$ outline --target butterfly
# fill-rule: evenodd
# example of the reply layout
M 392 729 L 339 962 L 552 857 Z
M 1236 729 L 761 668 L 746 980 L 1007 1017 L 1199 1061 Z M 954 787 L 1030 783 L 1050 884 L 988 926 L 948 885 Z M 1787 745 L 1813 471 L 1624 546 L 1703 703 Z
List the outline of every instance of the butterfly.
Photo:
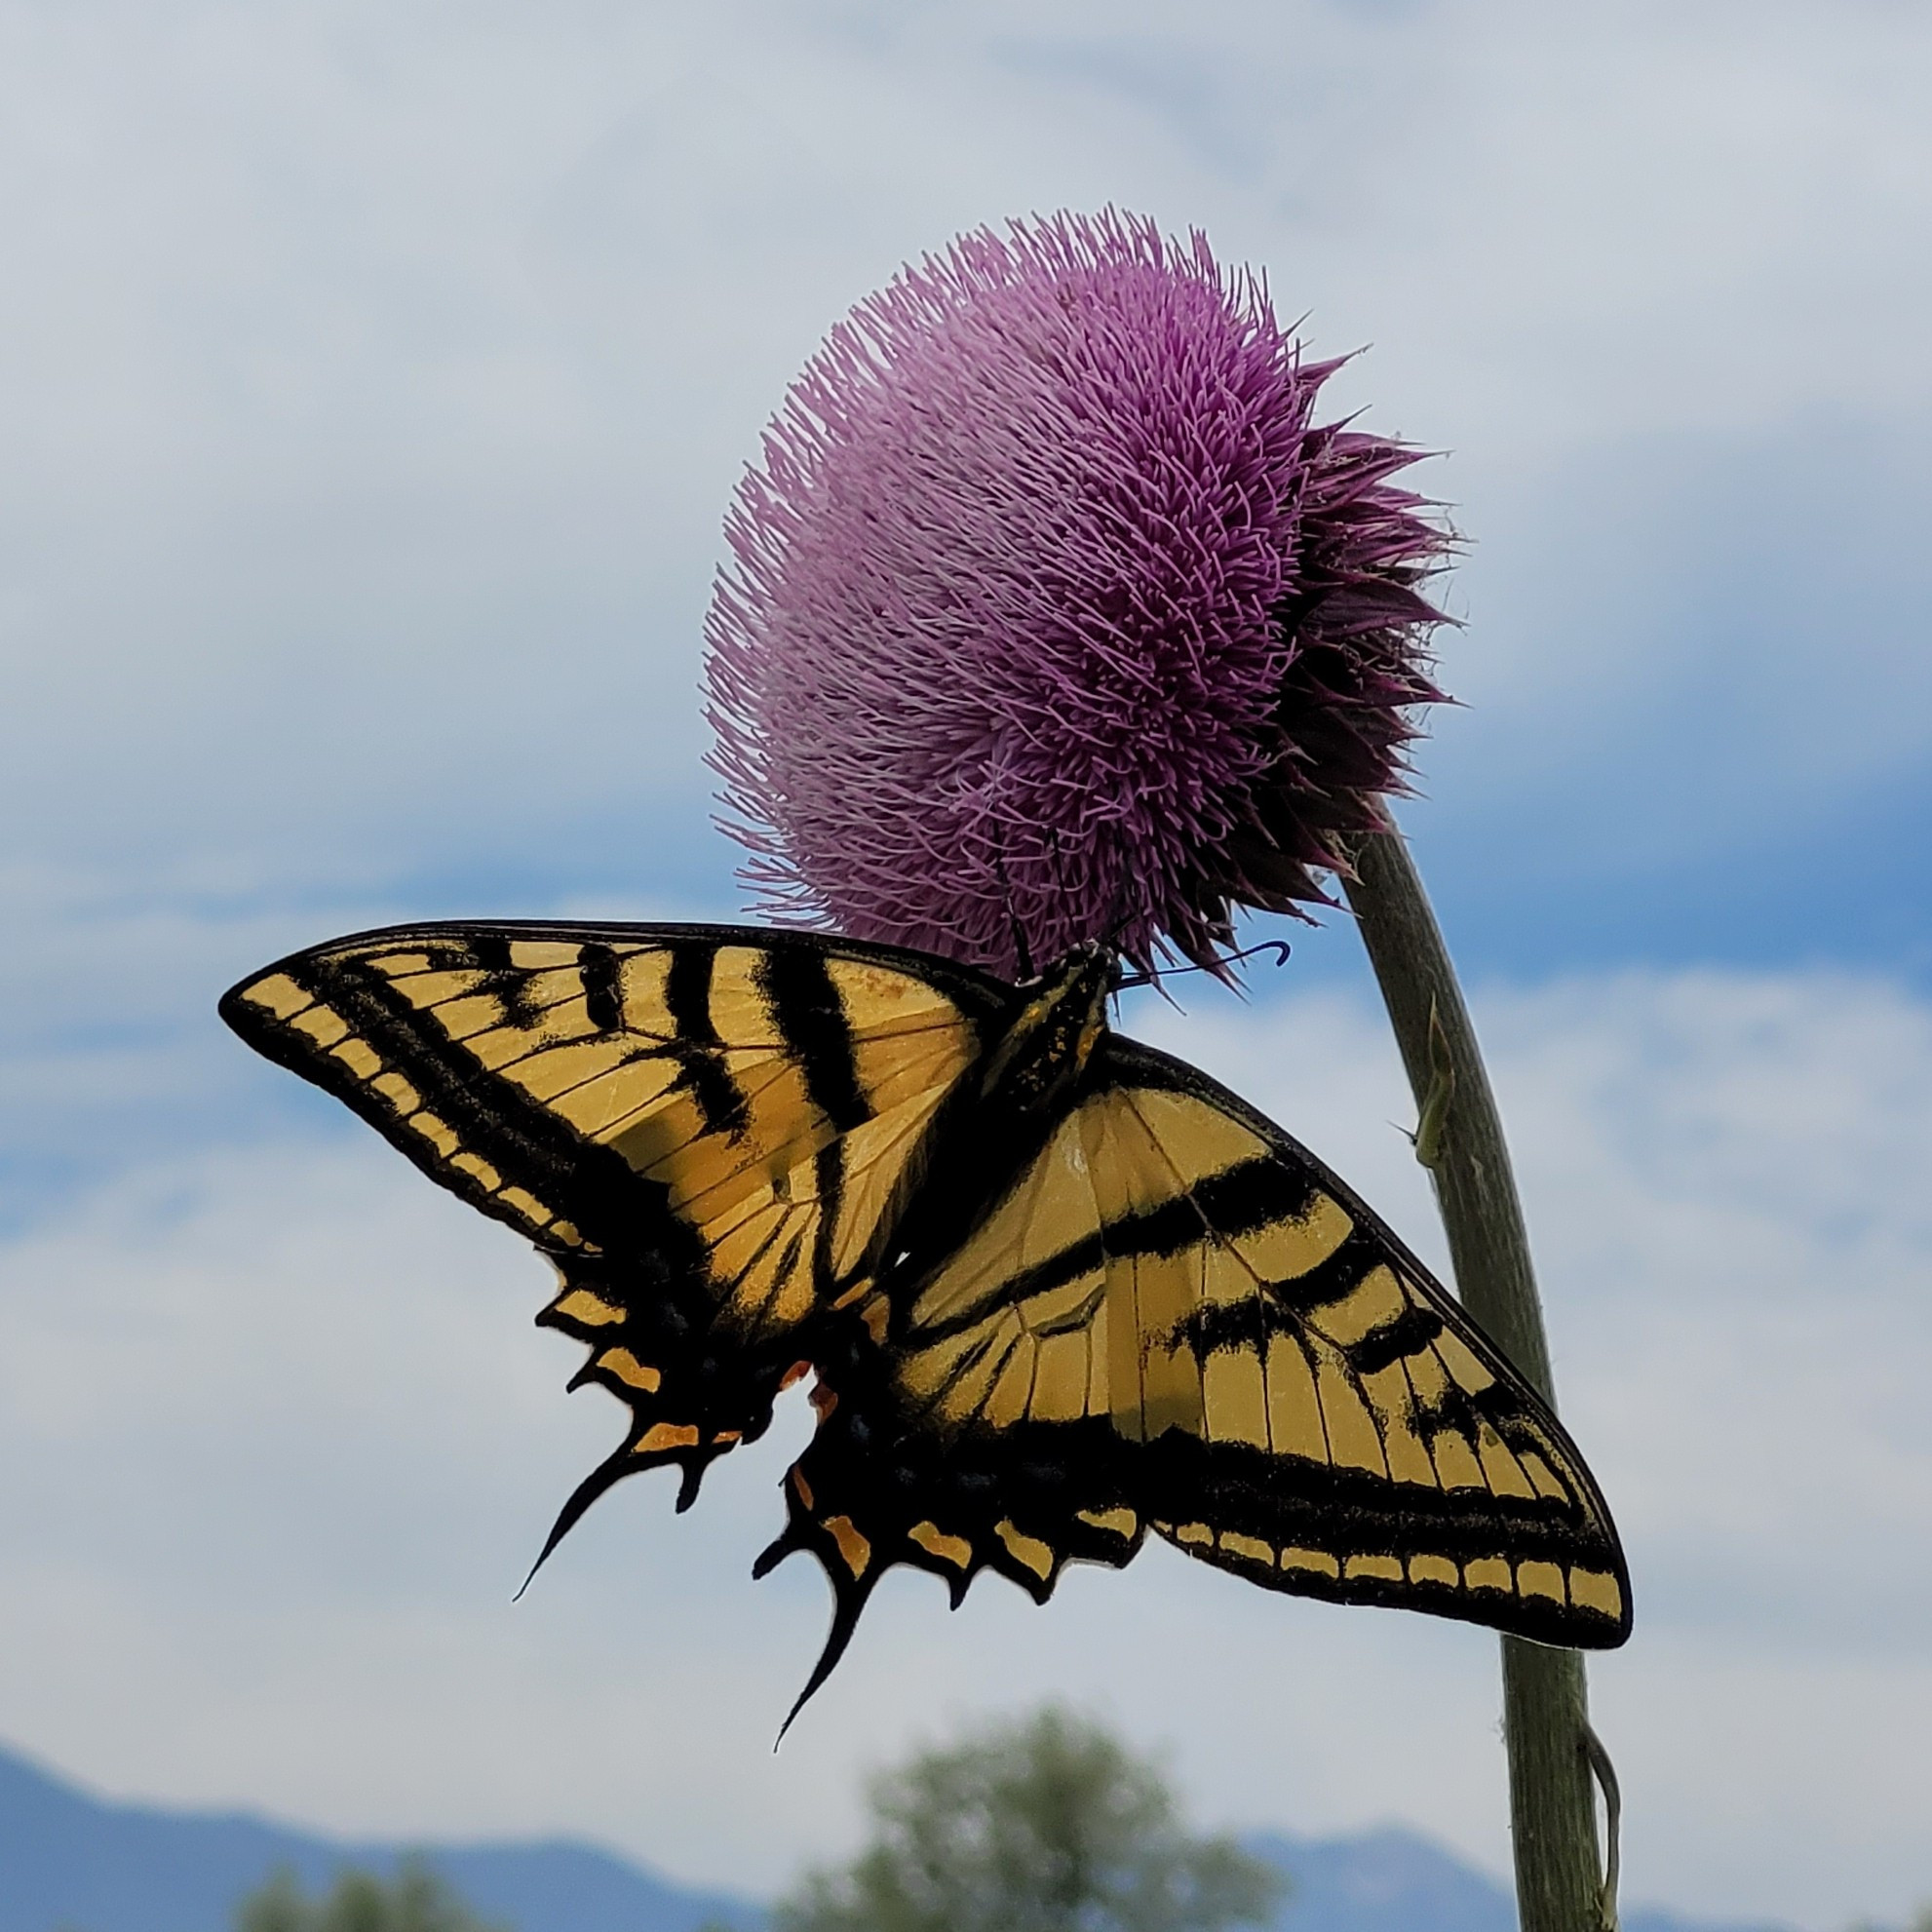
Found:
M 902 1563 L 938 1574 L 957 1604 L 980 1570 L 999 1572 L 1044 1603 L 1067 1562 L 1125 1565 L 1149 1535 L 1272 1590 L 1467 1619 L 1555 1645 L 1615 1646 L 1631 1629 L 1628 1570 L 1599 1488 L 1553 1412 L 1390 1229 L 1312 1153 L 1206 1074 L 1108 1026 L 1119 970 L 1108 948 L 1087 945 L 1020 985 L 927 954 L 824 935 L 723 926 L 514 923 L 399 925 L 293 954 L 230 990 L 220 1012 L 245 1042 L 341 1099 L 435 1180 L 525 1235 L 557 1267 L 558 1291 L 537 1319 L 586 1345 L 581 1372 L 628 1407 L 623 1441 L 566 1501 L 538 1561 L 624 1476 L 675 1465 L 687 1508 L 711 1461 L 767 1429 L 779 1392 L 810 1374 L 818 1427 L 784 1480 L 786 1525 L 753 1572 L 808 1550 L 833 1585 L 831 1633 L 798 1705 L 826 1681 L 882 1573 Z

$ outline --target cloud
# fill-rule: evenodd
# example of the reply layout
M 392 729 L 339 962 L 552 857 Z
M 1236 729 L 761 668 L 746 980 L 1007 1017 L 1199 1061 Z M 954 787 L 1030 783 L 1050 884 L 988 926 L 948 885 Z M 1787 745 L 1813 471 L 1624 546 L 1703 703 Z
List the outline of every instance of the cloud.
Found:
M 1739 819 L 1737 796 L 1815 813 L 1927 766 L 1915 596 L 1890 531 L 1921 522 L 1927 276 L 1919 250 L 1932 159 L 1918 112 L 1932 33 L 1915 10 L 1881 5 L 1596 9 L 1203 5 L 1186 20 L 1144 7 L 781 8 L 746 0 L 685 16 L 575 1 L 536 18 L 502 6 L 399 19 L 371 6 L 256 10 L 192 0 L 159 11 L 93 1 L 5 14 L 6 243 L 19 298 L 0 327 L 0 491 L 17 535 L 0 631 L 11 666 L 0 798 L 15 850 L 156 883 L 367 889 L 495 866 L 602 880 L 639 862 L 721 885 L 722 858 L 704 842 L 695 643 L 729 484 L 789 376 L 846 304 L 960 227 L 1035 208 L 1123 200 L 1263 264 L 1321 347 L 1376 346 L 1337 382 L 1384 425 L 1457 453 L 1435 474 L 1476 545 L 1456 598 L 1473 621 L 1447 667 L 1480 723 L 1445 724 L 1441 775 L 1474 799 L 1454 836 L 1470 845 L 1527 791 L 1578 835 L 1565 801 L 1623 779 L 1618 819 L 1647 855 L 1768 844 L 1769 811 Z M 1736 691 L 1700 735 L 1650 731 Z
M 1077 1571 L 1045 1612 L 992 1582 L 951 1617 L 927 1578 L 897 1576 L 880 1594 L 850 1658 L 775 1759 L 768 1745 L 824 1631 L 825 1588 L 803 1564 L 753 1588 L 747 1565 L 779 1525 L 778 1477 L 810 1422 L 794 1402 L 767 1443 L 724 1460 L 689 1517 L 672 1516 L 668 1484 L 640 1480 L 599 1506 L 516 1606 L 508 1602 L 562 1495 L 610 1446 L 618 1414 L 599 1394 L 560 1395 L 575 1350 L 525 1326 L 545 1291 L 541 1263 L 366 1140 L 313 1143 L 283 1134 L 256 1147 L 150 1163 L 0 1252 L 0 1467 L 28 1474 L 0 1492 L 10 1586 L 0 1606 L 0 1723 L 14 1739 L 114 1788 L 187 1801 L 246 1801 L 346 1829 L 434 1833 L 572 1829 L 611 1840 L 688 1875 L 761 1886 L 852 1839 L 856 1772 L 965 1714 L 1059 1693 L 1108 1709 L 1138 1738 L 1174 1745 L 1183 1781 L 1209 1819 L 1316 1829 L 1403 1815 L 1503 1870 L 1506 1846 L 1491 1640 L 1464 1627 L 1279 1600 L 1159 1550 L 1123 1574 Z M 1876 980 L 1684 973 L 1590 978 L 1480 1002 L 1537 1234 L 1565 1410 L 1612 1499 L 1635 1565 L 1639 1636 L 1593 1669 L 1597 1717 L 1625 1776 L 1631 1896 L 1832 1926 L 1859 1912 L 1899 1916 L 1928 1882 L 1916 1797 L 1932 1771 L 1932 1659 L 1919 1610 L 1932 1584 L 1932 1466 L 1919 1428 L 1932 1230 L 1919 1184 L 1932 1140 L 1932 1007 Z M 1411 1115 L 1379 1022 L 1338 991 L 1165 1023 L 1160 1032 L 1237 1082 L 1360 1185 L 1428 1254 L 1440 1251 L 1420 1175 L 1393 1124 Z
M 731 854 L 707 831 L 695 647 L 726 495 L 785 384 L 831 320 L 908 257 L 1006 213 L 1120 200 L 1261 264 L 1322 349 L 1373 342 L 1336 391 L 1449 459 L 1433 472 L 1471 541 L 1444 669 L 1469 709 L 1439 719 L 1411 825 L 1464 957 L 1559 978 L 1486 1005 L 1538 1227 L 1565 1401 L 1638 1553 L 1644 1634 L 1595 1680 L 1632 1797 L 1634 1886 L 1726 1912 L 1900 1914 L 1913 1892 L 1932 1675 L 1909 1613 L 1929 1581 L 1914 1365 L 1924 1361 L 1926 1007 L 1894 986 L 1796 962 L 1932 959 L 1918 829 L 1932 786 L 1913 542 L 1924 513 L 1928 20 L 1890 0 L 1594 8 L 1204 0 L 1184 19 L 1154 0 L 548 8 L 19 0 L 0 8 L 0 230 L 14 294 L 1 321 L 0 1079 L 0 1462 L 6 1469 L 0 1727 L 110 1784 L 183 1798 L 250 1798 L 346 1827 L 591 1830 L 698 1875 L 765 1880 L 852 1829 L 849 1772 L 959 1711 L 1067 1688 L 1177 1748 L 1214 1815 L 1323 1827 L 1399 1810 L 1502 1865 L 1490 1644 L 1472 1632 L 1275 1602 L 1160 1552 L 1124 1577 L 1078 1576 L 1049 1614 L 987 1588 L 954 1620 L 916 1579 L 886 1591 L 836 1688 L 772 1761 L 764 1747 L 819 1639 L 821 1587 L 789 1569 L 753 1592 L 743 1568 L 770 1531 L 782 1442 L 732 1458 L 688 1519 L 648 1484 L 603 1504 L 515 1611 L 505 1603 L 560 1496 L 607 1444 L 597 1397 L 558 1398 L 568 1352 L 522 1332 L 533 1265 L 217 1032 L 211 1001 L 239 972 L 328 931 L 433 912 L 721 912 Z M 1427 1198 L 1396 1134 L 1409 1109 L 1331 925 L 1296 959 L 1336 987 L 1186 1031 L 1429 1245 Z M 1792 971 L 1661 970 L 1704 958 Z
M 1897 1915 L 1927 1881 L 1915 1810 L 1932 1669 L 1920 1608 L 1932 1587 L 1932 1463 L 1917 1420 L 1932 1332 L 1923 1287 L 1932 1242 L 1922 1179 L 1932 1148 L 1932 1010 L 1885 984 L 1839 977 L 1691 973 L 1588 977 L 1483 1001 L 1483 1022 L 1537 1242 L 1563 1408 L 1613 1502 L 1634 1563 L 1640 1631 L 1629 1650 L 1593 1667 L 1599 1721 L 1624 1770 L 1634 1893 L 1825 1921 L 1859 1909 Z M 1340 1003 L 1325 1012 L 1287 1008 L 1268 1025 L 1225 1020 L 1192 1038 L 1201 1057 L 1265 1099 L 1292 1129 L 1316 1120 L 1351 1174 L 1439 1260 L 1442 1251 L 1404 1143 L 1366 1132 L 1375 1068 L 1385 1118 L 1410 1118 L 1375 1030 Z M 1856 1897 L 1825 1874 L 1858 1871 L 1872 1889 Z

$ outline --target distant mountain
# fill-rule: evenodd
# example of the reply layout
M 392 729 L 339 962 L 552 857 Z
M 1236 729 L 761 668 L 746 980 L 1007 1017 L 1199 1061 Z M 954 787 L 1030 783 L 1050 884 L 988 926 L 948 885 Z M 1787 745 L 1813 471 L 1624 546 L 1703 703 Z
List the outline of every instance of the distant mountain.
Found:
M 239 1813 L 194 1813 L 104 1802 L 0 1750 L 0 1932 L 227 1932 L 234 1904 L 280 1864 L 291 1866 L 310 1889 L 320 1888 L 345 1863 L 387 1871 L 404 1846 L 334 1839 Z M 564 1841 L 427 1846 L 435 1865 L 479 1912 L 526 1932 L 692 1932 L 710 1918 L 744 1932 L 760 1932 L 766 1915 L 758 1904 L 737 1897 L 686 1889 L 598 1847 Z
M 1395 1827 L 1345 1837 L 1309 1840 L 1279 1833 L 1250 1835 L 1242 1840 L 1248 1849 L 1289 1874 L 1292 1890 L 1273 1932 L 1516 1932 L 1517 1920 L 1511 1891 L 1422 1836 Z M 1656 1907 L 1635 1907 L 1620 1911 L 1621 1932 L 1786 1932 L 1763 1922 L 1720 1922 L 1689 1918 Z
M 310 1889 L 320 1888 L 344 1863 L 390 1870 L 404 1846 L 329 1838 L 240 1813 L 196 1813 L 104 1802 L 6 1751 L 0 1751 L 0 1932 L 227 1932 L 233 1905 L 278 1865 L 290 1865 Z M 438 1869 L 481 1913 L 525 1932 L 694 1932 L 709 1919 L 745 1932 L 765 1932 L 763 1907 L 744 1897 L 687 1889 L 615 1855 L 586 1844 L 558 1841 L 422 1846 Z M 1273 1932 L 1516 1932 L 1512 1901 L 1503 1887 L 1417 1835 L 1391 1828 L 1344 1838 L 1303 1839 L 1281 1834 L 1255 1835 L 1245 1842 L 1290 1875 L 1294 1889 Z M 1624 1932 L 1779 1932 L 1771 1926 L 1718 1925 L 1641 1908 L 1624 1913 Z

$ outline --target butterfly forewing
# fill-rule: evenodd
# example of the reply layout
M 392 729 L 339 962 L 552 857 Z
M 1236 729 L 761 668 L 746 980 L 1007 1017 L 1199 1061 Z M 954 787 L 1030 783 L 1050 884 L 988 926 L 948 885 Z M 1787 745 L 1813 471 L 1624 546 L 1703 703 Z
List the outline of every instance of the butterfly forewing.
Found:
M 969 976 L 908 970 L 882 949 L 703 928 L 408 927 L 346 940 L 297 955 L 233 990 L 222 1012 L 249 1043 L 338 1095 L 436 1179 L 530 1237 L 558 1262 L 562 1285 L 544 1317 L 593 1348 L 586 1373 L 631 1403 L 638 1426 L 603 1479 L 667 1456 L 692 1462 L 763 1428 L 778 1382 L 799 1358 L 798 1331 L 863 1278 L 934 1112 L 980 1049 L 980 1024 L 996 1000 Z
M 1110 1040 L 1086 1090 L 957 1254 L 891 1296 L 878 1372 L 854 1364 L 854 1392 L 873 1447 L 864 1461 L 848 1452 L 834 1413 L 799 1466 L 821 1522 L 833 1515 L 859 1532 L 869 1554 L 860 1575 L 793 1499 L 792 1541 L 811 1543 L 847 1590 L 867 1588 L 882 1565 L 900 1559 L 962 1579 L 985 1565 L 1045 1596 L 1064 1560 L 1127 1561 L 1147 1526 L 1191 1554 L 1273 1587 L 1331 1599 L 1428 1609 L 1567 1644 L 1614 1644 L 1628 1630 L 1627 1577 L 1616 1538 L 1594 1484 L 1553 1414 L 1392 1233 L 1311 1155 L 1205 1076 L 1146 1048 Z M 920 1497 L 920 1521 L 899 1521 L 897 1496 Z M 878 1444 L 897 1443 L 896 1472 Z

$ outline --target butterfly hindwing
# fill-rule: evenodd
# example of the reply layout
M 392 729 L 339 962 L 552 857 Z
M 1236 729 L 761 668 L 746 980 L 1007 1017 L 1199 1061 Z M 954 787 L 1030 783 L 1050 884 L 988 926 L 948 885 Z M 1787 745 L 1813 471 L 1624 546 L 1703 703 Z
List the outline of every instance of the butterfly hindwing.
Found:
M 592 1350 L 584 1372 L 631 1405 L 635 1425 L 615 1457 L 572 1499 L 563 1526 L 616 1476 L 668 1459 L 684 1464 L 688 1486 L 708 1458 L 765 1428 L 777 1388 L 804 1364 L 799 1332 L 866 1276 L 880 1233 L 889 1228 L 932 1115 L 981 1049 L 981 1027 L 999 998 L 974 976 L 884 948 L 734 929 L 522 924 L 422 925 L 363 935 L 301 952 L 234 988 L 221 1011 L 246 1041 L 341 1098 L 435 1179 L 526 1235 L 557 1263 L 561 1285 L 541 1320 L 575 1335 Z
M 1207 1077 L 1153 1050 L 1110 1036 L 1069 1106 L 969 1238 L 934 1267 L 882 1281 L 871 1323 L 879 1344 L 828 1372 L 838 1399 L 792 1476 L 786 1547 L 812 1547 L 855 1610 L 882 1567 L 905 1561 L 948 1576 L 957 1593 L 980 1567 L 993 1567 L 1044 1599 L 1066 1560 L 1126 1563 L 1149 1528 L 1194 1556 L 1274 1588 L 1330 1599 L 1426 1609 L 1569 1645 L 1612 1645 L 1628 1632 L 1628 1574 L 1601 1496 L 1560 1423 L 1391 1231 L 1306 1150 Z

